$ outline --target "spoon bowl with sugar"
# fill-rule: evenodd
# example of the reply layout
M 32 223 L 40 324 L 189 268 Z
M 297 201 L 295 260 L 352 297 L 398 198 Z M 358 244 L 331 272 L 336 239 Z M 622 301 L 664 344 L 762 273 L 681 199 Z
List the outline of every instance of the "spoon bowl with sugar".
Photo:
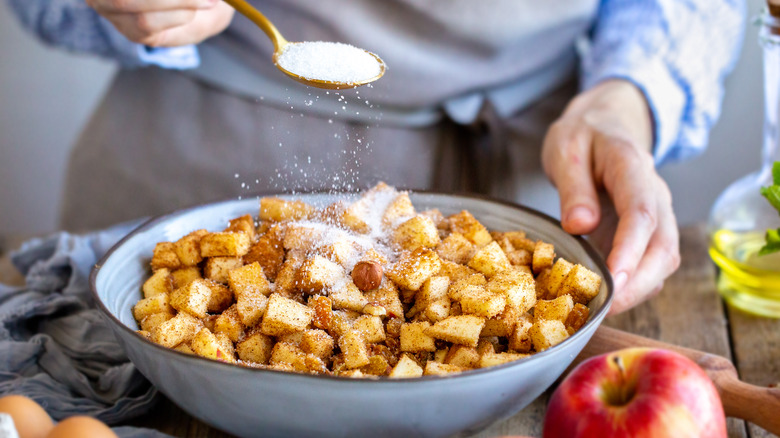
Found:
M 259 11 L 244 0 L 223 0 L 256 24 L 272 41 L 274 48 L 272 60 L 277 68 L 293 79 L 308 86 L 327 89 L 342 89 L 353 88 L 368 84 L 382 77 L 386 69 L 385 64 L 380 57 L 368 51 L 344 43 L 318 41 L 290 42 L 286 40 L 272 23 Z

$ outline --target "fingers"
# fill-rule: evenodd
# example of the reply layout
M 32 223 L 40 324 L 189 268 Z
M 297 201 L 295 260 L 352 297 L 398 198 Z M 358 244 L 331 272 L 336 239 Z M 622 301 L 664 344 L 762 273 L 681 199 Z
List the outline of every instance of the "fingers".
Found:
M 186 25 L 169 29 L 164 32 L 160 40 L 152 46 L 159 47 L 172 47 L 198 43 L 205 39 L 220 33 L 227 28 L 231 21 L 235 11 L 226 3 L 219 3 L 213 10 L 207 11 L 199 11 L 191 22 Z
M 655 170 L 650 151 L 652 143 L 652 120 L 643 94 L 633 85 L 621 80 L 607 81 L 581 93 L 569 104 L 561 117 L 549 130 L 544 142 L 542 158 L 545 171 L 560 192 L 563 228 L 570 233 L 588 234 L 593 238 L 612 245 L 606 262 L 616 282 L 616 297 L 612 313 L 627 309 L 650 296 L 676 268 L 679 262 L 677 229 L 668 188 Z M 606 193 L 614 208 L 602 211 L 599 207 L 597 192 Z M 606 221 L 617 218 L 613 228 Z
M 230 22 L 234 11 L 230 6 L 219 0 L 85 0 L 87 4 L 108 20 L 125 36 L 133 42 L 155 47 L 170 47 L 198 43 L 224 30 Z
M 198 43 L 223 31 L 230 23 L 235 12 L 227 3 L 221 2 L 208 10 L 185 9 L 143 13 L 108 13 L 104 15 L 120 32 L 133 42 L 153 47 L 172 47 Z
M 218 0 L 87 0 L 88 5 L 103 15 L 108 14 L 140 14 L 144 13 L 183 10 L 209 9 L 213 7 L 217 4 Z
M 599 221 L 599 202 L 592 171 L 592 161 L 591 146 L 593 139 L 591 130 L 581 125 L 573 125 L 562 122 L 556 122 L 551 127 L 545 139 L 543 150 L 543 163 L 544 169 L 550 179 L 559 191 L 561 206 L 562 227 L 568 232 L 574 234 L 587 234 L 595 228 Z
M 618 285 L 616 280 L 616 294 L 609 314 L 618 313 L 628 309 L 658 293 L 661 289 L 664 280 L 678 268 L 680 263 L 679 244 L 679 234 L 671 203 L 661 197 L 658 201 L 658 225 L 633 275 L 627 277 L 624 285 Z M 664 189 L 668 192 L 664 184 Z
M 196 15 L 196 10 L 176 10 L 178 11 L 156 12 L 152 12 L 141 14 L 106 14 L 105 17 L 109 19 L 119 31 L 132 41 L 152 46 L 156 46 L 162 43 L 161 38 L 158 34 L 173 28 L 183 26 L 193 21 Z
M 607 314 L 607 316 L 615 315 L 626 311 L 657 295 L 663 289 L 664 283 L 663 281 L 657 285 L 648 293 L 641 296 L 626 294 L 616 294 L 611 306 Z
M 654 234 L 659 222 L 659 198 L 671 206 L 671 200 L 665 185 L 655 172 L 650 155 L 640 152 L 635 148 L 619 139 L 611 138 L 598 138 L 594 147 L 598 166 L 597 171 L 604 184 L 606 190 L 610 195 L 619 219 L 613 241 L 613 247 L 606 264 L 615 275 L 616 282 L 628 278 L 633 274 L 646 251 L 649 241 Z
M 668 187 L 656 172 L 650 155 L 622 139 L 596 134 L 593 141 L 594 177 L 601 182 L 611 201 L 617 218 L 612 246 L 607 258 L 607 264 L 613 275 L 616 293 L 610 312 L 612 314 L 624 311 L 647 299 L 659 291 L 665 279 L 676 270 L 680 263 L 678 230 Z

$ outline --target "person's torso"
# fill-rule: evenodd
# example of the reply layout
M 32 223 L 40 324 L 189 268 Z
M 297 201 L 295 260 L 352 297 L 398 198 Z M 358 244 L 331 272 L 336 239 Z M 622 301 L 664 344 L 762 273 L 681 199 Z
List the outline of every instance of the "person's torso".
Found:
M 557 76 L 572 73 L 576 40 L 587 32 L 595 16 L 598 0 L 560 0 L 553 2 L 524 0 L 251 0 L 252 4 L 273 21 L 281 33 L 290 41 L 339 41 L 369 50 L 381 56 L 388 66 L 387 73 L 370 88 L 362 87 L 359 94 L 374 103 L 403 108 L 427 108 L 445 105 L 447 101 L 520 83 L 536 74 L 539 87 L 550 87 L 543 82 L 562 82 Z M 247 65 L 254 72 L 287 88 L 293 101 L 306 89 L 286 79 L 271 63 L 272 45 L 262 31 L 244 17 L 237 16 L 224 34 L 214 39 L 213 44 Z

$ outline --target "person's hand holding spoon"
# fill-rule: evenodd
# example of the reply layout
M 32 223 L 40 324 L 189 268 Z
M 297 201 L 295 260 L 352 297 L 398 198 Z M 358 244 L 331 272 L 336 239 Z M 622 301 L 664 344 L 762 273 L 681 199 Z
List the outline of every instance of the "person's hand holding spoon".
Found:
M 86 0 L 87 4 L 108 20 L 126 37 L 131 41 L 151 47 L 172 47 L 198 43 L 220 33 L 227 28 L 233 17 L 235 9 L 255 23 L 265 32 L 274 44 L 273 62 L 283 72 L 295 80 L 313 87 L 333 89 L 351 88 L 367 84 L 380 78 L 385 73 L 385 64 L 378 56 L 346 44 L 326 42 L 288 42 L 266 17 L 244 0 L 117 0 Z
M 108 21 L 130 41 L 152 47 L 173 47 L 199 43 L 204 40 L 220 33 L 229 26 L 234 14 L 234 9 L 220 0 L 85 0 L 87 4 Z

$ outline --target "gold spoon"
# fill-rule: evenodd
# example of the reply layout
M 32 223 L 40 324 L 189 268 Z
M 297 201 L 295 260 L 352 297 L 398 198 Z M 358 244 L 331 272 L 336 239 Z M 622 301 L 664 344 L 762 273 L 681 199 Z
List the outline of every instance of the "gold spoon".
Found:
M 385 64 L 376 54 L 365 51 L 377 60 L 380 68 L 379 74 L 371 78 L 357 82 L 341 82 L 309 78 L 307 78 L 287 70 L 278 63 L 278 59 L 288 45 L 295 44 L 303 44 L 300 42 L 288 42 L 271 22 L 259 11 L 244 0 L 223 0 L 237 11 L 255 23 L 271 40 L 274 45 L 274 51 L 272 59 L 277 68 L 295 80 L 303 84 L 319 88 L 330 89 L 337 89 L 352 88 L 364 85 L 374 81 L 383 76 L 385 72 Z

